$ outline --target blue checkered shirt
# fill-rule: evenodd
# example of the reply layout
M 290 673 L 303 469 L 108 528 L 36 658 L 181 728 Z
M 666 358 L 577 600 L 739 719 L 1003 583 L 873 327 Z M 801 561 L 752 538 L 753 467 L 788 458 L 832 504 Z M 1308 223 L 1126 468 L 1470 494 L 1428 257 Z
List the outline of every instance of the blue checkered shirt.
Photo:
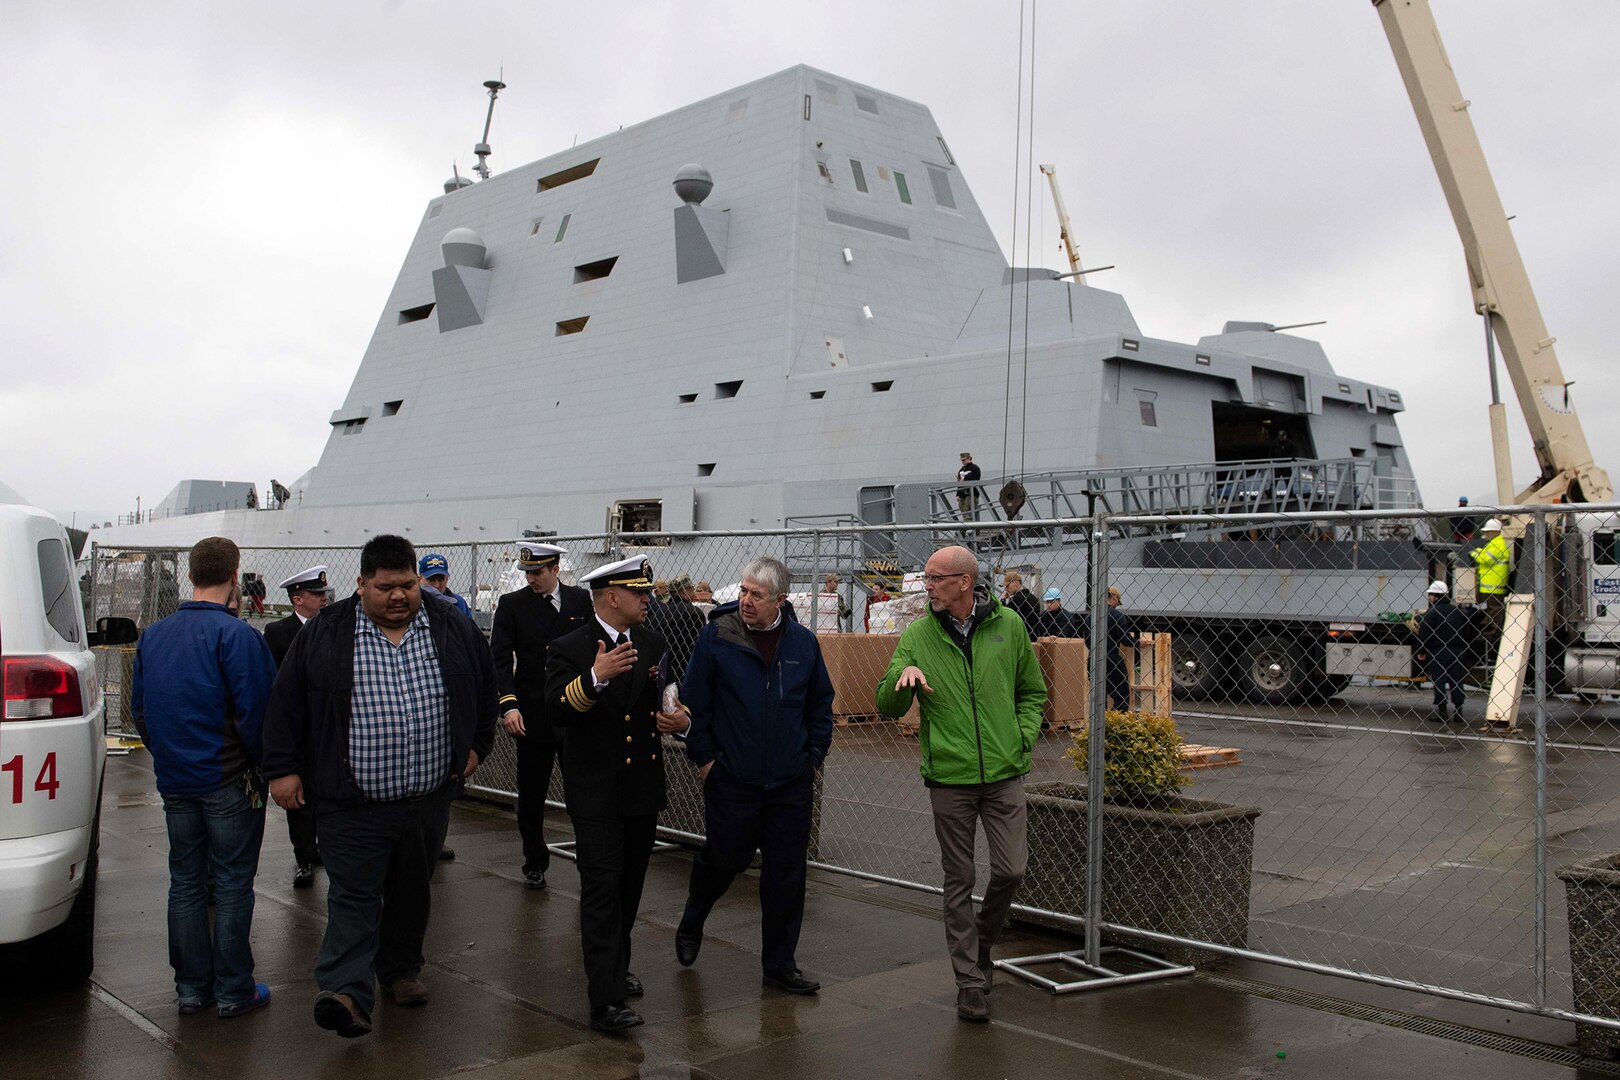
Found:
M 445 783 L 451 771 L 452 743 L 446 693 L 427 614 L 419 608 L 400 645 L 395 646 L 357 606 L 351 718 L 348 743 L 351 769 L 355 782 L 370 801 L 391 801 L 429 794 Z

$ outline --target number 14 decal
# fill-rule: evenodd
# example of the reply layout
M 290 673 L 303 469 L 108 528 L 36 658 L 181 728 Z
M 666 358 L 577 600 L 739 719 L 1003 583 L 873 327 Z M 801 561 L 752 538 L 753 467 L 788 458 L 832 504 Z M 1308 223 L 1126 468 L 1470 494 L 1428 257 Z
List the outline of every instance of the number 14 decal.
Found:
M 57 778 L 56 752 L 49 752 L 34 781 L 33 790 L 46 792 L 48 799 L 55 800 L 60 783 Z M 11 774 L 10 801 L 14 803 L 22 803 L 24 787 L 24 767 L 22 755 L 17 755 L 0 765 L 0 774 Z

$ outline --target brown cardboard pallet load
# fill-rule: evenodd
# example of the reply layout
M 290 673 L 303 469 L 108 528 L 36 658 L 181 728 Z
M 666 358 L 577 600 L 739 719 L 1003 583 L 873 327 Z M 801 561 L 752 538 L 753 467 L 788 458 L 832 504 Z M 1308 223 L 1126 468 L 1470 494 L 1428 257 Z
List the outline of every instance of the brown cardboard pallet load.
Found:
M 1179 769 L 1186 770 L 1217 767 L 1241 763 L 1241 751 L 1236 748 L 1207 746 L 1200 744 L 1184 743 L 1181 747 L 1183 762 Z

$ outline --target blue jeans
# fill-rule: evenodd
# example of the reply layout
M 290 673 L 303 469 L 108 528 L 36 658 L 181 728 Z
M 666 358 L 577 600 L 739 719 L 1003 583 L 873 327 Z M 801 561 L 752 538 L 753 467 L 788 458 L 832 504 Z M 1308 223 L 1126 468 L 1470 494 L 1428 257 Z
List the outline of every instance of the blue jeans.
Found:
M 205 1003 L 214 999 L 223 1005 L 249 1002 L 255 997 L 254 964 L 249 938 L 254 904 L 253 886 L 264 828 L 265 810 L 262 796 L 256 805 L 240 782 L 234 782 L 202 796 L 163 796 L 169 842 L 168 940 L 177 994 L 182 1003 Z M 208 922 L 207 879 L 211 869 L 215 884 L 215 906 L 212 933 Z

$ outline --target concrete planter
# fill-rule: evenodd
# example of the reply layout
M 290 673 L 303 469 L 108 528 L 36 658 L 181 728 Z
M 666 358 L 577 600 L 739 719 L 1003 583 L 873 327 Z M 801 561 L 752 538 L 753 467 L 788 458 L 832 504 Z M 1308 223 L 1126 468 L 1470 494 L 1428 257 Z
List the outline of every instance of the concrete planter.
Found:
M 704 804 L 702 786 L 698 779 L 697 770 L 686 755 L 684 742 L 671 736 L 665 736 L 662 741 L 664 745 L 667 806 L 657 819 L 660 828 L 701 836 L 705 834 Z M 817 770 L 813 783 L 812 817 L 808 856 L 811 861 L 819 861 L 819 844 L 824 776 L 824 770 Z M 686 838 L 666 836 L 669 841 L 688 846 L 700 846 Z
M 1107 922 L 1236 947 L 1247 947 L 1254 823 L 1261 809 L 1176 796 L 1164 798 L 1154 810 L 1106 803 L 1104 808 L 1103 919 Z M 1081 783 L 1047 782 L 1027 785 L 1030 859 L 1018 903 L 1076 916 L 1084 916 L 1087 790 Z M 1207 959 L 1214 955 L 1191 949 L 1170 949 L 1147 942 L 1147 947 L 1184 963 Z
M 1620 854 L 1608 854 L 1582 861 L 1556 872 L 1566 887 L 1569 940 L 1575 1011 L 1601 1017 L 1620 1019 Z M 1620 1031 L 1577 1023 L 1577 1047 L 1583 1055 L 1607 1059 L 1620 1051 Z

